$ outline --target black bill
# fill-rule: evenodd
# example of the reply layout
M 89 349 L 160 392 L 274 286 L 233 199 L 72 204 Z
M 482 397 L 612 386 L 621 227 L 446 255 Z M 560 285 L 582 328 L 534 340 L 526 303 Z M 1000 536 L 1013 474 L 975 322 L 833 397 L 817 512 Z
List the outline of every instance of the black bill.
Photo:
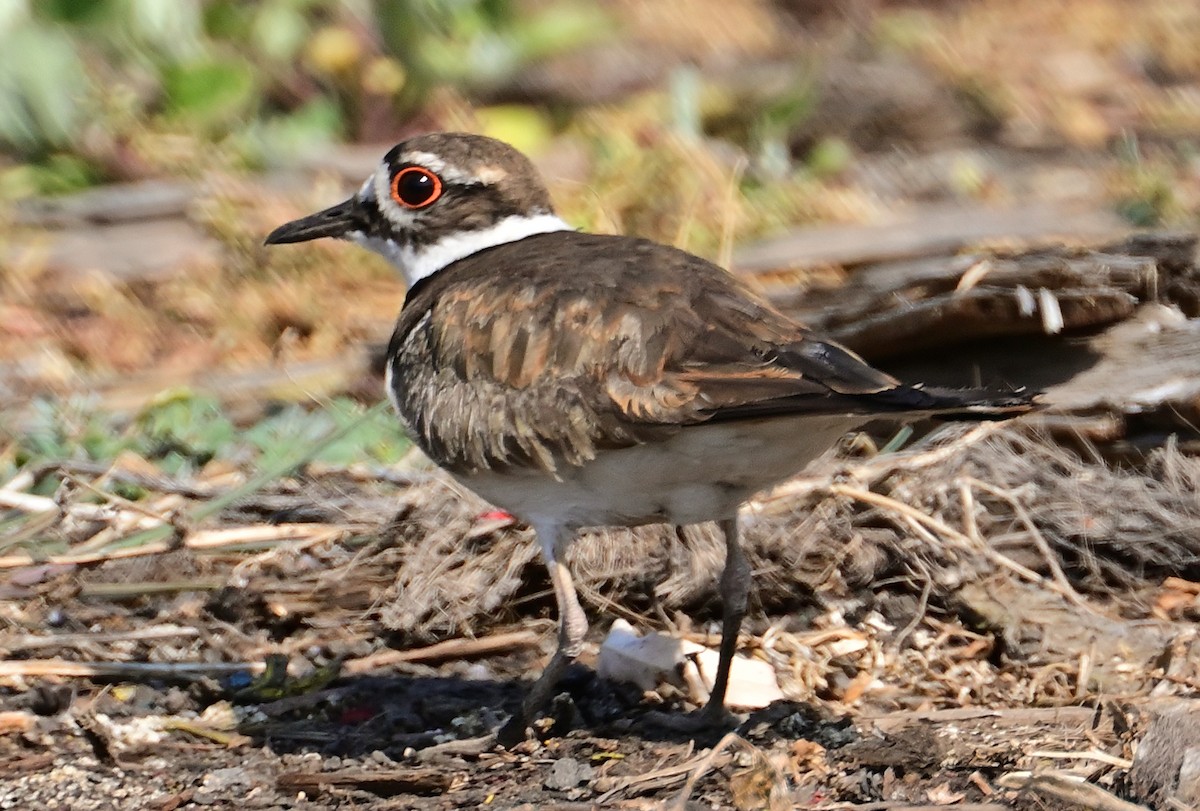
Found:
M 360 205 L 354 196 L 350 199 L 319 212 L 284 224 L 272 231 L 265 239 L 265 244 L 281 244 L 303 242 L 325 237 L 341 238 L 351 231 L 363 231 L 365 227 L 361 216 Z

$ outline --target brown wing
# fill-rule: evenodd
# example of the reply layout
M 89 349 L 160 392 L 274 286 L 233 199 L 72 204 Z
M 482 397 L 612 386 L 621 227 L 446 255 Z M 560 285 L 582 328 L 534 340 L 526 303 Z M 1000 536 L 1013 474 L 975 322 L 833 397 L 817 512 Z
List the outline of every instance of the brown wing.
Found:
M 696 257 L 647 241 L 567 232 L 531 237 L 474 255 L 436 274 L 411 293 L 393 340 L 392 355 L 414 361 L 393 366 L 393 390 L 401 412 L 433 457 L 451 469 L 468 470 L 513 465 L 554 469 L 556 458 L 578 465 L 602 449 L 650 441 L 707 421 L 794 412 L 830 413 L 863 411 L 862 397 L 897 389 L 899 383 L 836 344 L 820 340 L 746 291 L 727 272 Z

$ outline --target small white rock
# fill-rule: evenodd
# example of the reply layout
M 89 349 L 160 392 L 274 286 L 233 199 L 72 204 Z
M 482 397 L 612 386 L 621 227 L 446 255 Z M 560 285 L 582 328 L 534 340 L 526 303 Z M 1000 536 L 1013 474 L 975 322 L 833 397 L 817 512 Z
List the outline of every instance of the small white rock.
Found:
M 774 667 L 765 661 L 735 655 L 731 663 L 729 681 L 724 703 L 728 706 L 750 709 L 760 709 L 784 698 L 778 683 Z M 706 648 L 695 657 L 705 688 L 710 691 L 715 680 L 720 655 L 715 651 Z
M 597 671 L 601 677 L 613 680 L 631 682 L 643 690 L 651 690 L 664 680 L 678 683 L 681 672 L 692 701 L 699 704 L 706 701 L 715 679 L 719 658 L 718 652 L 695 643 L 658 632 L 640 637 L 627 621 L 616 619 L 599 651 Z M 732 663 L 725 705 L 730 706 L 757 709 L 784 698 L 778 684 L 774 668 L 764 661 L 735 656 Z
M 633 683 L 643 690 L 653 690 L 663 679 L 675 677 L 687 657 L 705 650 L 703 646 L 684 640 L 677 639 L 661 633 L 653 633 L 643 637 L 624 619 L 616 619 L 599 651 L 597 671 L 600 676 L 612 680 Z

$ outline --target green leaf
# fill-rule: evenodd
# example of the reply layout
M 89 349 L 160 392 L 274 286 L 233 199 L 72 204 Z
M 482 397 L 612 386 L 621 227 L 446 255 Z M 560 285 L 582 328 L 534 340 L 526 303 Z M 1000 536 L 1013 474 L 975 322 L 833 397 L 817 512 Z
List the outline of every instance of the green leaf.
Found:
M 80 61 L 68 36 L 59 29 L 29 24 L 7 31 L 0 39 L 0 140 L 27 152 L 36 152 L 47 148 L 66 144 L 76 132 L 78 120 L 78 99 L 87 94 L 89 86 Z
M 325 97 L 317 97 L 290 114 L 273 117 L 263 122 L 253 123 L 236 134 L 233 141 L 246 163 L 257 168 L 288 163 L 305 154 L 310 153 L 336 140 L 343 132 L 343 121 L 340 109 L 334 101 Z
M 829 136 L 822 139 L 815 144 L 809 152 L 806 159 L 807 167 L 814 177 L 827 177 L 846 171 L 853 161 L 854 156 L 853 149 L 843 138 Z
M 201 61 L 167 68 L 163 77 L 169 112 L 202 126 L 217 126 L 232 122 L 244 113 L 256 97 L 255 74 L 250 64 L 234 61 Z
M 204 5 L 202 20 L 204 32 L 210 37 L 220 39 L 237 39 L 249 26 L 255 10 L 248 5 L 234 0 L 212 0 Z
M 268 56 L 277 60 L 291 60 L 296 56 L 310 34 L 309 25 L 303 14 L 295 7 L 279 3 L 269 3 L 262 7 L 255 17 L 252 28 L 253 37 L 256 45 Z
M 316 446 L 326 437 L 335 436 L 334 440 L 325 442 L 310 458 L 333 464 L 349 464 L 359 462 L 391 463 L 399 460 L 408 449 L 409 442 L 390 413 L 377 407 L 366 411 L 361 405 L 345 399 L 337 399 L 319 411 L 308 412 L 298 405 L 288 406 L 276 415 L 262 421 L 245 432 L 244 438 L 261 451 L 260 467 L 272 467 L 295 452 L 297 447 Z
M 149 407 L 140 414 L 135 424 L 142 437 L 141 442 L 143 455 L 161 460 L 163 468 L 173 473 L 189 466 L 198 468 L 228 449 L 236 439 L 236 429 L 215 400 L 207 397 L 194 397 L 186 393 L 172 394 Z
M 603 40 L 613 34 L 615 27 L 613 20 L 595 5 L 571 3 L 549 6 L 539 14 L 525 18 L 512 31 L 521 60 L 531 60 L 562 53 Z
M 498 105 L 489 107 L 478 108 L 475 112 L 481 133 L 509 143 L 526 153 L 536 153 L 543 149 L 553 136 L 552 125 L 545 111 L 536 107 L 525 105 Z
M 83 24 L 95 22 L 104 19 L 113 13 L 115 4 L 112 0 L 41 0 L 33 4 L 35 11 L 43 18 L 57 22 L 71 24 Z
M 205 51 L 202 43 L 203 29 L 203 19 L 200 0 L 122 0 L 124 21 L 136 42 L 150 47 L 157 53 L 177 62 L 189 58 L 196 58 Z
M 72 193 L 93 186 L 101 179 L 94 167 L 83 159 L 70 154 L 56 153 L 37 163 L 20 164 L 0 174 L 0 199 L 18 199 L 33 196 L 51 196 Z

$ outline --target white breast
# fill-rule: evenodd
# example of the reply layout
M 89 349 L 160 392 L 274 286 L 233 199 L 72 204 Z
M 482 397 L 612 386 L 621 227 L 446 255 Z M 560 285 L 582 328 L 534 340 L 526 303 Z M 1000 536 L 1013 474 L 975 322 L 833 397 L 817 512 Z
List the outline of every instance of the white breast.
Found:
M 602 526 L 632 526 L 650 523 L 688 524 L 731 517 L 748 497 L 794 475 L 864 420 L 861 416 L 803 416 L 731 422 L 685 428 L 668 440 L 600 453 L 596 459 L 577 467 L 561 465 L 558 480 L 538 471 L 483 472 L 458 477 L 462 483 L 487 500 L 530 523 L 579 527 Z

